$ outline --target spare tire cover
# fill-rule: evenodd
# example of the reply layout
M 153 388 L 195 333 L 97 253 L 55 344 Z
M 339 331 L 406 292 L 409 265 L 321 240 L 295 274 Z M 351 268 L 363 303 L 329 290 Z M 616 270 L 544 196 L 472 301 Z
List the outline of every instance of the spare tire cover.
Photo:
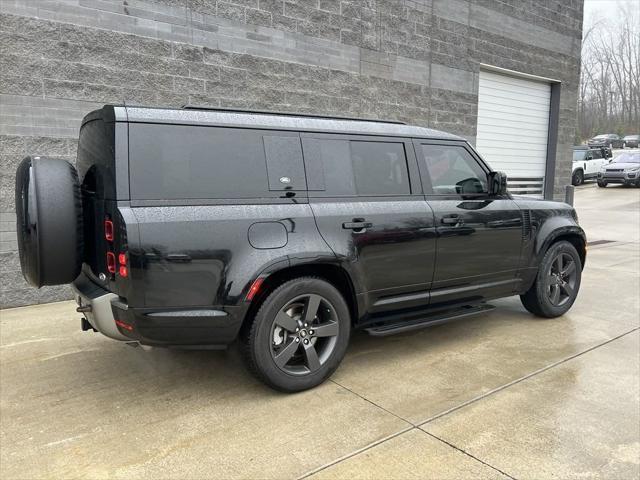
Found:
M 26 157 L 20 164 L 16 173 L 16 203 L 18 248 L 23 275 L 29 284 L 38 287 L 45 285 L 57 285 L 70 283 L 79 275 L 83 257 L 83 237 L 81 192 L 76 169 L 69 162 L 60 159 L 41 157 Z

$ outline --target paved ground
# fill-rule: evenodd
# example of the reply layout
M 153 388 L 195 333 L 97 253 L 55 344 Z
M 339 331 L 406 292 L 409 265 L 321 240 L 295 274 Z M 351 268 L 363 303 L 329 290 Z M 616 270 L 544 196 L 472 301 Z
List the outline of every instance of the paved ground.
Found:
M 552 320 L 536 319 L 525 312 L 516 298 L 495 302 L 500 307 L 491 314 L 415 333 L 382 339 L 356 335 L 344 363 L 330 382 L 314 390 L 296 395 L 277 394 L 248 377 L 234 352 L 182 352 L 128 347 L 95 334 L 81 332 L 73 305 L 68 302 L 7 310 L 1 312 L 0 347 L 0 477 L 5 478 L 204 478 L 289 478 L 309 476 L 313 478 L 585 478 L 637 479 L 640 473 L 639 324 L 640 300 L 640 189 L 612 187 L 601 190 L 589 183 L 576 191 L 576 203 L 582 223 L 591 239 L 615 241 L 590 248 L 579 299 L 567 316 Z

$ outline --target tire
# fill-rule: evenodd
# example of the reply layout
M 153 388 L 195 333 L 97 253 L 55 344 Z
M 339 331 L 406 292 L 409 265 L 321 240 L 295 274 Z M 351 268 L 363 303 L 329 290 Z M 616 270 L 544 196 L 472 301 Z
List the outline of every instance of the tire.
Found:
M 577 186 L 582 185 L 584 182 L 584 175 L 582 170 L 577 170 L 572 176 L 572 185 Z
M 554 318 L 562 315 L 570 309 L 576 298 L 580 287 L 582 268 L 581 260 L 574 246 L 566 241 L 561 241 L 551 245 L 545 254 L 541 263 L 534 283 L 528 291 L 520 296 L 523 306 L 530 312 L 539 317 Z
M 19 256 L 23 275 L 28 283 L 36 287 L 71 283 L 79 275 L 83 256 L 83 238 L 81 194 L 77 171 L 69 162 L 59 159 L 40 157 L 26 157 L 19 165 L 16 174 L 15 199 L 17 222 L 17 232 Z
M 345 300 L 338 290 L 328 282 L 316 277 L 300 277 L 284 283 L 268 295 L 261 304 L 248 331 L 241 337 L 243 356 L 247 367 L 257 378 L 272 388 L 285 392 L 296 392 L 312 388 L 322 383 L 337 369 L 345 354 L 349 342 L 351 323 L 349 309 Z M 304 318 L 309 306 L 318 304 L 318 308 L 312 308 L 317 315 Z
M 607 182 L 599 180 L 597 180 L 597 183 L 598 187 L 603 188 L 605 188 L 607 186 Z

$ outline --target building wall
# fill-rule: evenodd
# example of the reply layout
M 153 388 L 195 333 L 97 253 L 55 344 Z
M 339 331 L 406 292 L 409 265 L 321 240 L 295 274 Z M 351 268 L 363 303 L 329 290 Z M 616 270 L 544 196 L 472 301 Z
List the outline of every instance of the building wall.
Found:
M 483 63 L 562 81 L 557 152 L 555 193 L 559 195 L 570 176 L 570 147 L 574 136 L 583 0 L 231 0 L 227 2 L 212 0 L 1 0 L 0 5 L 0 129 L 2 182 L 0 188 L 0 229 L 1 307 L 8 307 L 70 298 L 68 287 L 31 289 L 22 280 L 16 246 L 13 182 L 17 163 L 27 154 L 51 155 L 74 161 L 81 118 L 91 110 L 111 102 L 178 107 L 187 104 L 281 110 L 395 119 L 456 133 L 475 141 L 479 65 Z

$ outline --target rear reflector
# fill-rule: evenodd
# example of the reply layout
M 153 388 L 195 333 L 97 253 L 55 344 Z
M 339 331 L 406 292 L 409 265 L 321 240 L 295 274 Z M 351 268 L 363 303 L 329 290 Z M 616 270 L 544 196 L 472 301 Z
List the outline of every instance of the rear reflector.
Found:
M 128 270 L 126 266 L 120 266 L 119 269 L 119 273 L 120 277 L 122 277 L 126 278 L 128 275 Z
M 262 284 L 264 280 L 263 278 L 257 278 L 253 283 L 250 288 L 246 296 L 246 300 L 251 301 L 259 291 Z
M 115 321 L 116 325 L 128 331 L 132 331 L 133 330 L 133 326 L 121 321 L 116 319 Z
M 120 253 L 118 257 L 118 261 L 121 266 L 123 266 L 127 264 L 127 260 L 126 255 L 125 253 Z
M 107 262 L 107 269 L 109 273 L 114 274 L 115 274 L 116 270 L 116 261 L 115 254 L 112 252 L 107 252 L 106 256 Z
M 104 223 L 105 239 L 111 243 L 114 239 L 114 232 L 113 223 L 110 219 L 106 219 Z

